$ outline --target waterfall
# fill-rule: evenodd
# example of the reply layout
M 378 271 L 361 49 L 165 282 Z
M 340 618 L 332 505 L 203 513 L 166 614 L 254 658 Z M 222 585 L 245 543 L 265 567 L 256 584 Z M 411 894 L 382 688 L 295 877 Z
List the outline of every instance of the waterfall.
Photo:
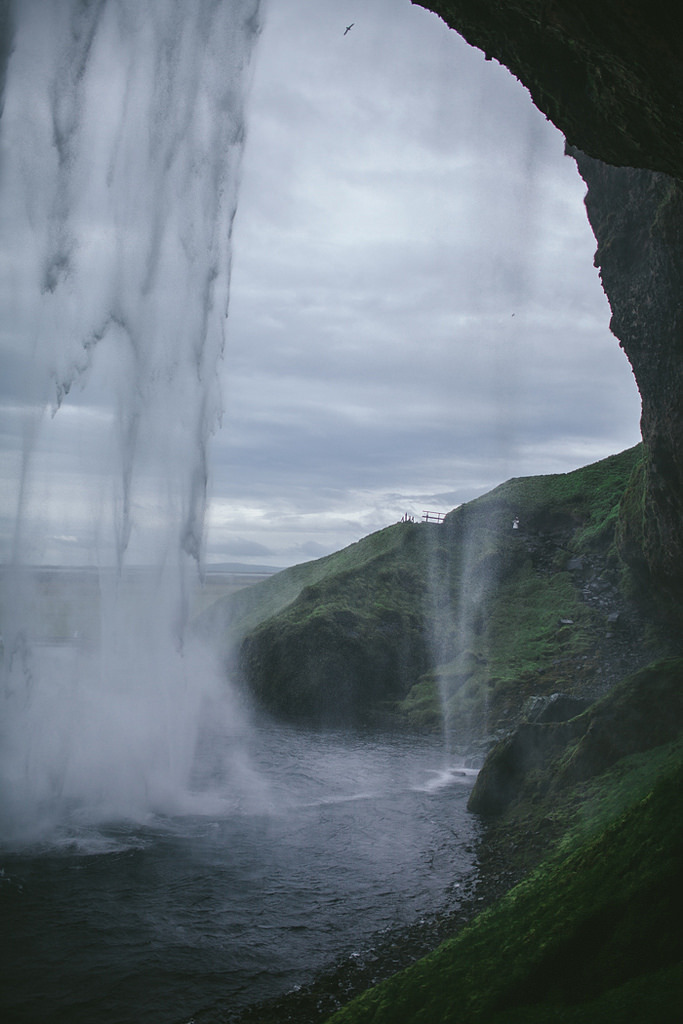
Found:
M 424 536 L 424 552 L 428 584 L 426 603 L 426 636 L 432 668 L 430 673 L 440 710 L 444 749 L 448 756 L 471 753 L 488 730 L 491 688 L 494 683 L 491 659 L 493 655 L 491 614 L 494 596 L 502 581 L 505 559 L 506 537 L 513 522 L 500 507 L 474 502 L 460 506 L 450 514 L 443 524 L 430 526 Z
M 236 208 L 250 57 L 259 29 L 260 0 L 18 0 L 0 7 L 0 89 L 4 86 L 0 142 L 0 229 L 13 240 L 10 295 L 2 301 L 2 340 L 15 389 L 5 427 L 23 438 L 23 455 L 13 469 L 14 532 L 2 577 L 2 720 L 0 727 L 0 828 L 71 815 L 123 816 L 175 805 L 189 785 L 199 725 L 220 692 L 217 672 L 191 642 L 187 630 L 192 587 L 201 568 L 208 481 L 207 441 L 220 420 L 221 402 L 217 371 L 224 348 L 229 292 L 232 229 Z M 86 640 L 51 649 L 36 643 L 35 611 L 54 616 L 60 597 L 34 568 L 36 563 L 57 562 L 70 543 L 83 560 L 100 567 L 82 603 L 98 606 Z

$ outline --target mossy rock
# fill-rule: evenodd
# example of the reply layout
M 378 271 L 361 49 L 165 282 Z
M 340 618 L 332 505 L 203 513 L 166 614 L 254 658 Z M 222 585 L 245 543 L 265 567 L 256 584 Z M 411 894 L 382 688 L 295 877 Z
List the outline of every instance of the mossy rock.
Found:
M 626 679 L 606 696 L 583 712 L 564 722 L 524 722 L 507 738 L 491 751 L 477 779 L 468 803 L 469 809 L 485 815 L 498 815 L 515 803 L 555 792 L 599 774 L 624 757 L 660 746 L 676 737 L 683 727 L 683 659 L 669 659 L 654 664 Z

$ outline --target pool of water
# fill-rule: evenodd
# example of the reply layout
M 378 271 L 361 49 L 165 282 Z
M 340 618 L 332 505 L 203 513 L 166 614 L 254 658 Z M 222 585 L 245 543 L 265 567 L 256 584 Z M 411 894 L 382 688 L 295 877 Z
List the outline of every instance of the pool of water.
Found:
M 0 847 L 0 886 L 2 969 L 0 1016 L 3 1020 L 111 1024 L 221 1021 L 233 1010 L 291 990 L 339 958 L 359 953 L 379 935 L 417 922 L 425 915 L 457 907 L 460 889 L 472 873 L 478 824 L 465 810 L 475 773 L 445 755 L 438 742 L 423 739 L 357 736 L 267 726 L 255 729 L 244 755 L 249 784 L 242 779 L 237 796 L 228 778 L 213 778 L 210 757 L 195 777 L 199 797 L 184 814 L 152 815 L 134 822 L 98 823 L 73 817 L 30 845 Z

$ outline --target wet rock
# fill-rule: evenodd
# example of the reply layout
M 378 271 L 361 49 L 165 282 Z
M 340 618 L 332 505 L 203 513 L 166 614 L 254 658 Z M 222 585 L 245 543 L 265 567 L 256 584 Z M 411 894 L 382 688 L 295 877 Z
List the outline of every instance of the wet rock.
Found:
M 683 728 L 683 659 L 667 659 L 647 667 L 625 680 L 604 698 L 567 722 L 525 722 L 510 736 L 491 751 L 480 772 L 468 802 L 469 809 L 486 816 L 499 816 L 519 799 L 549 792 L 591 778 L 626 756 L 648 750 L 675 739 Z
M 543 768 L 566 747 L 569 740 L 576 737 L 585 726 L 584 722 L 577 725 L 572 722 L 554 723 L 527 722 L 520 725 L 514 733 L 491 751 L 480 772 L 469 799 L 468 809 L 485 816 L 498 816 L 518 797 L 527 777 L 533 772 Z
M 528 721 L 538 723 L 561 722 L 570 720 L 583 712 L 589 706 L 589 702 L 568 694 L 558 692 L 547 696 L 538 696 L 530 699 L 525 709 Z

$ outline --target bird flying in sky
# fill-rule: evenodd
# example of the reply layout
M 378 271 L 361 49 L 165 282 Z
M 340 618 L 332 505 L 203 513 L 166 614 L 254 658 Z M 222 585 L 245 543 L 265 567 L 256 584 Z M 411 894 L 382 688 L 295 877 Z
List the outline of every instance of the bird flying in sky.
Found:
M 355 23 L 352 23 L 348 26 L 347 26 L 343 34 L 344 36 L 351 30 Z

